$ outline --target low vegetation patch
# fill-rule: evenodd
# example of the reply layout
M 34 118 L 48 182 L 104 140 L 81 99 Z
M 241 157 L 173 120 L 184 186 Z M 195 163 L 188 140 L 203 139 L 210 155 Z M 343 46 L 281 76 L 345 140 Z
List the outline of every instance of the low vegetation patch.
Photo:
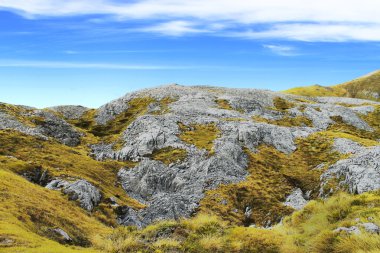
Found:
M 210 153 L 212 153 L 214 140 L 218 138 L 220 136 L 220 132 L 216 125 L 217 124 L 212 123 L 204 125 L 194 124 L 187 126 L 181 123 L 179 123 L 179 128 L 180 126 L 181 133 L 179 136 L 180 139 L 185 142 L 189 144 L 195 145 L 197 148 L 206 150 Z
M 229 110 L 234 110 L 230 104 L 228 100 L 224 99 L 217 99 L 215 102 L 218 104 L 219 108 Z
M 295 126 L 304 127 L 312 127 L 313 125 L 311 120 L 304 116 L 297 116 L 295 117 L 285 116 L 281 119 L 275 120 L 271 120 L 258 116 L 254 116 L 253 119 L 254 120 L 258 122 L 262 122 L 274 125 L 289 127 L 297 127 Z
M 246 150 L 250 162 L 247 169 L 250 174 L 245 181 L 236 184 L 222 185 L 216 189 L 207 191 L 205 197 L 200 204 L 200 209 L 202 212 L 215 214 L 219 216 L 233 224 L 240 225 L 247 225 L 254 224 L 262 226 L 278 222 L 285 215 L 289 214 L 292 210 L 281 203 L 285 201 L 286 196 L 296 187 L 300 188 L 305 192 L 311 191 L 314 198 L 318 194 L 319 186 L 319 179 L 325 168 L 342 158 L 342 155 L 332 150 L 333 138 L 327 137 L 320 133 L 315 133 L 304 139 L 297 140 L 297 150 L 288 156 L 272 147 L 261 145 L 255 153 Z M 321 164 L 325 166 L 319 170 L 313 169 Z
M 273 103 L 276 110 L 283 111 L 285 111 L 292 108 L 296 106 L 295 103 L 289 101 L 285 99 L 280 97 L 277 97 L 273 99 Z
M 158 150 L 156 150 L 150 155 L 148 156 L 152 158 L 152 159 L 160 161 L 167 165 L 174 163 L 180 162 L 184 160 L 187 156 L 187 154 L 186 150 L 173 148 L 174 147 L 166 147 Z
M 103 252 L 194 252 L 198 253 L 209 252 L 235 252 L 280 253 L 301 253 L 305 252 L 316 253 L 323 253 L 327 252 L 336 253 L 376 252 L 380 251 L 380 235 L 367 232 L 359 224 L 370 221 L 378 224 L 380 220 L 380 192 L 374 192 L 354 196 L 343 193 L 326 200 L 311 201 L 304 209 L 296 212 L 284 219 L 283 225 L 279 224 L 270 229 L 247 227 L 238 227 L 230 225 L 217 216 L 200 214 L 190 219 L 185 219 L 178 221 L 162 221 L 151 225 L 142 230 L 126 227 L 117 229 L 107 236 L 99 236 L 95 247 Z M 333 232 L 339 227 L 357 226 L 361 234 L 351 234 L 344 232 Z

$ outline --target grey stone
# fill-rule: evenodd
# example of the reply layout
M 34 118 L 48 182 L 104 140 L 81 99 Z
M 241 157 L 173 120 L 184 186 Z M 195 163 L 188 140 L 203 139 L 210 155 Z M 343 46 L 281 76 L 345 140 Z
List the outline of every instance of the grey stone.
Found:
M 65 187 L 63 191 L 64 193 L 69 195 L 71 200 L 76 200 L 80 202 L 81 207 L 89 211 L 93 211 L 91 210 L 96 206 L 97 206 L 101 199 L 101 194 L 99 190 L 87 181 L 85 180 L 79 180 Z
M 367 232 L 376 234 L 380 234 L 380 227 L 377 225 L 373 223 L 364 223 L 360 224 Z
M 68 105 L 64 106 L 58 106 L 46 108 L 48 109 L 59 113 L 62 114 L 65 119 L 73 120 L 78 119 L 80 119 L 83 115 L 83 114 L 89 110 L 91 110 L 89 108 L 77 105 Z
M 349 139 L 343 138 L 335 138 L 334 141 L 333 145 L 333 149 L 343 154 L 354 154 L 365 149 L 363 146 L 356 142 Z
M 361 232 L 358 227 L 354 226 L 350 226 L 352 227 L 340 227 L 334 230 L 333 232 L 338 233 L 344 232 L 348 234 L 353 234 L 357 235 L 361 234 Z
M 87 181 L 82 179 L 74 182 L 69 182 L 65 180 L 61 179 L 55 179 L 48 183 L 45 187 L 52 190 L 62 190 L 63 193 L 69 195 L 70 200 L 79 201 L 81 207 L 88 211 L 92 211 L 94 207 L 98 205 L 101 200 L 101 193 L 97 188 Z
M 321 103 L 332 104 L 345 104 L 354 105 L 373 104 L 380 104 L 379 102 L 372 101 L 368 100 L 355 98 L 341 97 L 320 97 L 316 98 L 316 100 Z
M 44 118 L 42 123 L 41 121 L 37 127 L 33 127 L 27 126 L 19 121 L 13 116 L 7 114 L 3 112 L 0 112 L 0 129 L 12 129 L 23 133 L 29 135 L 38 137 L 47 140 L 49 136 L 56 139 L 62 143 L 69 146 L 75 146 L 80 143 L 80 139 L 82 135 L 73 128 L 70 124 L 54 115 L 53 113 L 41 110 L 32 110 L 25 113 L 24 117 L 35 117 L 35 116 Z
M 73 241 L 72 240 L 72 239 L 65 231 L 60 228 L 53 229 L 53 231 L 58 235 L 62 237 L 64 241 L 69 242 Z
M 338 179 L 340 185 L 348 188 L 349 192 L 354 193 L 361 193 L 374 190 L 380 189 L 380 146 L 376 146 L 361 150 L 354 155 L 347 159 L 341 160 L 329 167 L 327 171 L 321 176 L 322 186 L 326 184 L 329 180 L 334 179 Z M 320 195 L 323 195 L 322 191 Z
M 284 203 L 285 206 L 288 206 L 298 210 L 302 209 L 308 202 L 304 197 L 304 195 L 301 189 L 299 188 L 295 188 L 292 193 L 287 197 L 285 202 Z
M 361 106 L 351 107 L 351 109 L 357 113 L 365 115 L 367 115 L 367 114 L 375 111 L 375 107 L 370 105 L 366 105 L 368 106 Z

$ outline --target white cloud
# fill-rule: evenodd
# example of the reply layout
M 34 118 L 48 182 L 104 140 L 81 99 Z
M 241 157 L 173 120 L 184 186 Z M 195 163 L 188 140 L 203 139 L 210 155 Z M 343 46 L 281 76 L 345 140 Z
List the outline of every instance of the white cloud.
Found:
M 138 29 L 138 31 L 151 32 L 159 33 L 161 34 L 173 36 L 180 36 L 185 34 L 194 33 L 201 33 L 206 31 L 204 30 L 203 30 L 195 28 L 196 25 L 194 23 L 186 21 L 172 21 L 168 22 L 162 23 L 155 25 Z
M 296 48 L 291 46 L 277 45 L 263 45 L 263 47 L 268 49 L 272 51 L 274 53 L 283 56 L 294 56 L 299 54 L 296 52 Z
M 181 66 L 159 65 L 144 65 L 122 64 L 100 63 L 72 62 L 62 61 L 39 61 L 17 60 L 10 60 L 4 59 L 0 61 L 0 67 L 7 68 L 42 68 L 65 69 L 99 69 L 122 70 L 162 70 L 189 69 L 202 68 L 202 66 Z
M 29 18 L 37 18 L 41 16 L 70 16 L 90 14 L 104 14 L 121 22 L 135 19 L 151 21 L 153 24 L 149 27 L 141 27 L 140 32 L 151 32 L 174 36 L 179 36 L 190 33 L 213 32 L 219 35 L 236 36 L 256 39 L 265 38 L 273 38 L 308 41 L 380 41 L 380 16 L 377 12 L 380 8 L 380 1 L 374 0 L 320 0 L 316 1 L 304 0 L 273 0 L 259 1 L 237 0 L 193 0 L 189 1 L 177 0 L 138 0 L 125 3 L 121 1 L 107 0 L 30 0 L 26 1 L 14 0 L 0 0 L 0 8 L 11 9 Z

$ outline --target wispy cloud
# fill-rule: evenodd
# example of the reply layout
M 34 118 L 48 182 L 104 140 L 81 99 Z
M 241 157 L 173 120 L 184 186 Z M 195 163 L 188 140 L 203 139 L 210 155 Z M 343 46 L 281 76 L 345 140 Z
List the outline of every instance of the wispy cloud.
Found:
M 137 29 L 138 31 L 149 32 L 159 33 L 160 34 L 172 36 L 180 36 L 185 34 L 206 32 L 206 30 L 197 29 L 195 24 L 191 22 L 187 21 L 169 21 L 171 22 L 166 22 L 151 26 Z
M 17 60 L 0 60 L 0 68 L 38 68 L 69 69 L 98 69 L 121 70 L 169 70 L 192 69 L 206 67 L 208 66 L 181 66 L 159 65 L 144 65 L 122 64 L 100 63 L 72 62 L 64 61 L 39 61 Z
M 296 48 L 291 46 L 277 45 L 263 45 L 264 48 L 268 49 L 274 53 L 278 55 L 285 56 L 295 56 L 299 54 Z
M 263 39 L 270 38 L 307 41 L 329 41 L 333 42 L 350 41 L 380 41 L 380 16 L 377 12 L 380 8 L 380 2 L 373 0 L 321 0 L 312 2 L 303 0 L 268 0 L 264 1 L 230 0 L 194 0 L 190 1 L 172 0 L 138 0 L 126 2 L 110 0 L 32 0 L 26 1 L 0 0 L 0 9 L 10 10 L 29 18 L 38 18 L 42 16 L 56 17 L 61 16 L 72 16 L 98 14 L 103 16 L 108 21 L 129 22 L 133 20 L 147 20 L 151 25 L 139 27 L 133 31 L 140 32 L 158 33 L 171 36 L 182 36 L 187 34 L 214 33 L 219 36 L 234 36 L 251 39 Z M 96 23 L 101 23 L 102 18 L 95 18 Z

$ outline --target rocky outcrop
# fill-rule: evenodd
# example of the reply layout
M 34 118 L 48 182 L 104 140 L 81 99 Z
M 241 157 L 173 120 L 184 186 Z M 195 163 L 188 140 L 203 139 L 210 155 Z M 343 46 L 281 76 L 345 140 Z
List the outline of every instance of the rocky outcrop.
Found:
M 36 129 L 28 126 L 22 123 L 13 116 L 10 115 L 6 113 L 0 111 L 0 130 L 8 129 L 12 129 L 28 135 L 36 136 L 40 138 L 47 139 L 47 137 L 43 135 Z
M 380 189 L 380 146 L 375 146 L 377 147 L 373 147 L 361 150 L 354 155 L 347 159 L 341 160 L 335 164 L 329 167 L 327 171 L 321 176 L 322 187 L 327 184 L 330 180 L 334 180 L 338 181 L 338 187 L 344 188 L 347 187 L 350 193 L 361 193 L 374 190 Z
M 334 139 L 333 148 L 334 150 L 342 154 L 354 154 L 365 149 L 363 146 L 356 142 L 349 139 L 343 138 L 336 138 Z
M 128 194 L 143 203 L 147 204 L 148 207 L 137 212 L 129 210 L 126 214 L 118 219 L 124 224 L 129 224 L 133 223 L 138 226 L 144 226 L 156 220 L 167 219 L 177 219 L 181 217 L 189 217 L 195 210 L 198 206 L 199 201 L 203 198 L 203 192 L 208 189 L 212 189 L 221 184 L 229 184 L 243 180 L 247 174 L 246 167 L 248 162 L 245 154 L 241 148 L 237 143 L 229 142 L 220 142 L 215 145 L 215 155 L 209 158 L 203 157 L 201 153 L 195 154 L 183 163 L 170 166 L 167 166 L 160 162 L 147 159 L 142 160 L 138 166 L 129 170 L 124 169 L 120 171 L 118 175 L 123 187 Z M 132 211 L 133 219 L 128 216 Z
M 63 106 L 53 107 L 48 110 L 25 109 L 21 117 L 28 117 L 32 120 L 27 124 L 14 115 L 0 112 L 0 129 L 12 129 L 46 139 L 51 137 L 68 146 L 75 146 L 80 144 L 82 134 L 64 120 L 79 120 L 85 114 L 89 124 L 80 131 L 94 133 L 99 127 L 101 134 L 95 136 L 97 142 L 91 146 L 91 155 L 98 160 L 112 159 L 134 161 L 137 165 L 131 169 L 121 169 L 118 174 L 118 179 L 126 193 L 148 207 L 138 210 L 112 203 L 118 213 L 118 220 L 120 224 L 143 227 L 159 219 L 177 219 L 181 217 L 189 217 L 197 208 L 206 191 L 224 184 L 238 183 L 247 177 L 248 157 L 245 151 L 257 152 L 260 145 L 270 146 L 287 155 L 297 150 L 297 138 L 305 138 L 311 134 L 328 129 L 333 124 L 345 125 L 375 134 L 374 130 L 361 116 L 375 111 L 379 103 L 359 99 L 341 98 L 308 98 L 284 94 L 265 90 L 247 89 L 232 89 L 203 86 L 182 86 L 173 84 L 131 93 L 100 107 L 92 118 L 88 108 L 77 106 Z M 322 188 L 337 180 L 339 188 L 347 187 L 350 192 L 359 193 L 380 188 L 379 156 L 380 152 L 379 147 L 367 148 L 353 141 L 343 138 L 335 138 L 333 146 L 334 151 L 352 156 L 329 167 L 321 177 Z M 46 187 L 55 190 L 61 190 L 73 200 L 78 200 L 83 208 L 90 211 L 100 202 L 101 194 L 93 185 L 83 179 L 73 182 L 57 179 L 48 183 Z M 207 143 L 213 148 L 207 148 L 183 137 L 182 131 L 189 132 L 195 126 L 204 125 L 213 125 L 215 137 Z M 170 148 L 185 151 L 185 158 L 168 165 L 154 159 L 155 151 Z M 306 204 L 308 197 L 298 187 L 286 198 L 285 205 L 298 210 Z M 247 206 L 243 211 L 247 217 L 255 210 L 255 206 Z M 326 162 L 316 168 L 320 174 L 330 164 Z M 142 99 L 142 104 L 136 103 L 136 98 Z M 291 187 L 296 187 L 293 183 L 289 183 Z
M 301 189 L 299 188 L 297 188 L 293 190 L 293 192 L 288 196 L 287 196 L 286 200 L 284 203 L 285 206 L 288 206 L 298 210 L 302 209 L 308 202 L 304 197 L 304 195 Z
M 46 188 L 53 190 L 62 190 L 63 193 L 69 195 L 70 200 L 79 201 L 81 207 L 88 211 L 92 211 L 94 207 L 98 205 L 101 200 L 101 194 L 99 190 L 89 182 L 85 180 L 79 180 L 72 183 L 61 179 L 56 179 L 47 184 Z
M 80 144 L 80 139 L 82 135 L 77 131 L 68 123 L 62 119 L 61 119 L 52 113 L 40 110 L 38 110 L 33 113 L 33 116 L 42 117 L 43 121 L 37 126 L 36 130 L 43 135 L 55 138 L 62 143 L 69 146 L 76 146 Z
M 43 110 L 28 110 L 28 111 L 20 113 L 20 118 L 24 118 L 32 122 L 36 126 L 31 126 L 27 124 L 22 122 L 14 116 L 4 112 L 0 112 L 0 129 L 10 129 L 18 131 L 28 135 L 35 136 L 46 140 L 51 137 L 66 145 L 71 146 L 75 146 L 79 144 L 82 134 L 75 130 L 74 127 L 62 119 L 61 119 L 54 114 Z
M 81 106 L 70 105 L 66 105 L 68 106 L 60 106 L 50 107 L 46 109 L 48 109 L 57 112 L 62 115 L 64 119 L 73 120 L 81 118 L 85 112 L 86 112 L 91 109 Z
M 352 226 L 350 227 L 340 227 L 334 230 L 333 232 L 338 233 L 343 233 L 341 232 L 348 234 L 352 234 L 357 235 L 361 234 L 361 232 L 357 226 Z

